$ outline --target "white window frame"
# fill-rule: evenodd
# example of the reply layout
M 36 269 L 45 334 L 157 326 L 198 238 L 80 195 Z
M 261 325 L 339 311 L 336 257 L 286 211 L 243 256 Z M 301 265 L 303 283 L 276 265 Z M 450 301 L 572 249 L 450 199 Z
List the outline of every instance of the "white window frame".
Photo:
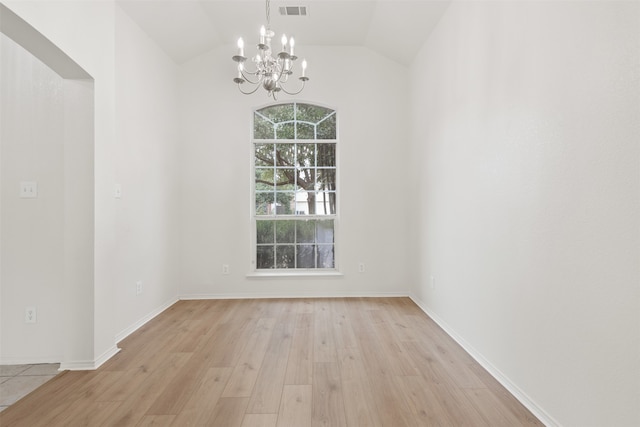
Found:
M 255 108 L 251 110 L 250 131 L 250 248 L 251 253 L 248 277 L 262 278 L 275 277 L 322 277 L 343 276 L 339 269 L 340 213 L 341 205 L 340 196 L 341 192 L 340 177 L 340 167 L 339 123 L 338 110 L 332 107 L 313 102 L 301 101 L 291 101 L 267 104 Z M 255 197 L 256 193 L 255 176 L 255 144 L 270 143 L 276 144 L 283 143 L 335 143 L 335 176 L 336 188 L 335 194 L 336 202 L 336 210 L 334 215 L 275 215 L 256 215 L 256 208 Z M 334 268 L 285 268 L 257 269 L 257 237 L 256 224 L 258 219 L 289 220 L 332 219 L 334 225 L 333 230 L 334 240 L 333 244 Z M 336 139 L 254 139 L 254 121 L 256 112 L 266 107 L 286 104 L 308 104 L 333 110 L 336 117 Z

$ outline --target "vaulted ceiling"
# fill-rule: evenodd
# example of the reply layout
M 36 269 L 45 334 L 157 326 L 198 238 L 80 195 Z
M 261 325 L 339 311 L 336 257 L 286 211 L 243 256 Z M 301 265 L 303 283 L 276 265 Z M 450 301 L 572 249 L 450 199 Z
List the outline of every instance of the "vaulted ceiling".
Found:
M 276 33 L 276 41 L 284 31 L 289 36 L 295 36 L 298 49 L 302 51 L 305 45 L 344 46 L 364 46 L 404 65 L 409 65 L 452 0 L 272 0 L 270 6 L 271 27 Z M 247 46 L 257 42 L 258 32 L 261 25 L 266 25 L 266 5 L 264 1 L 248 0 L 116 0 L 122 9 L 177 63 L 182 63 L 222 45 L 235 44 L 239 37 L 243 37 Z M 279 9 L 286 6 L 307 6 L 307 16 L 281 16 Z

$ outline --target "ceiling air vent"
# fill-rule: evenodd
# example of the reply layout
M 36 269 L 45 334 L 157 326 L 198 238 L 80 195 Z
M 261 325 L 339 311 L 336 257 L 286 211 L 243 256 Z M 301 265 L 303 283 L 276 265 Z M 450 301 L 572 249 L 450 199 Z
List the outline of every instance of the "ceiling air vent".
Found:
M 279 7 L 279 9 L 280 15 L 285 16 L 307 16 L 307 7 L 305 6 L 285 6 L 283 7 Z

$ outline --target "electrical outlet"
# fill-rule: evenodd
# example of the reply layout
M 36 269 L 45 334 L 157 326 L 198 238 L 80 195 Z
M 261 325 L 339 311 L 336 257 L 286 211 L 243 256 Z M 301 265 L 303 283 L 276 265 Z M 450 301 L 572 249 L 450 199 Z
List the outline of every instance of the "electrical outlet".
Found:
M 228 264 L 223 264 L 222 267 L 222 274 L 225 275 L 229 275 L 230 273 L 230 269 Z
M 20 198 L 37 198 L 38 195 L 37 182 L 29 181 L 22 181 L 24 182 L 20 182 Z
M 143 285 L 142 281 L 137 281 L 136 284 L 136 295 L 140 295 L 143 291 Z
M 365 271 L 365 264 L 362 262 L 361 261 L 358 265 L 358 269 L 359 273 L 364 273 Z
M 25 323 L 30 323 L 34 324 L 37 323 L 37 312 L 36 307 L 26 307 L 25 312 Z

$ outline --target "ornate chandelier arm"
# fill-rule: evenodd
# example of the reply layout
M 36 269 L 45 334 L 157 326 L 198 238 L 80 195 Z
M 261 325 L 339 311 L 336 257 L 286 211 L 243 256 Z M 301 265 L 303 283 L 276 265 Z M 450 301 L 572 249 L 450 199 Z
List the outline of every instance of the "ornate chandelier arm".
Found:
M 304 89 L 306 81 L 308 81 L 308 78 L 306 77 L 301 77 L 298 79 L 302 81 L 302 86 L 298 91 L 294 92 L 290 92 L 286 90 L 283 86 L 280 86 L 281 90 L 289 95 L 296 95 L 300 93 Z
M 262 77 L 258 68 L 254 71 L 247 70 L 243 67 L 246 62 L 246 57 L 237 55 L 232 58 L 238 63 L 237 67 L 238 73 L 237 77 L 233 79 L 233 81 L 240 84 L 241 83 L 248 82 L 255 85 L 261 83 Z M 257 80 L 253 81 L 249 76 L 257 76 Z
M 258 71 L 254 72 L 256 73 L 247 72 L 246 73 L 244 69 L 241 69 L 241 74 L 244 79 L 244 80 L 253 85 L 259 85 L 259 84 L 262 79 Z M 248 76 L 247 74 L 254 76 L 258 76 L 258 78 L 256 81 L 252 81 Z
M 276 73 L 272 75 L 275 82 L 279 83 L 284 82 L 280 79 L 282 79 L 283 71 L 285 71 L 281 68 L 279 66 L 276 70 Z
M 242 65 L 241 71 L 245 74 L 254 76 L 259 74 L 259 69 L 254 65 L 254 70 L 249 70 L 245 68 L 245 66 L 246 62 L 243 62 Z
M 286 83 L 289 77 L 292 73 L 293 65 L 293 59 L 288 53 L 284 52 L 280 52 L 277 58 L 274 63 L 276 72 L 274 75 L 274 79 L 279 83 Z
M 255 93 L 260 87 L 260 85 L 256 85 L 254 89 L 246 92 L 242 90 L 241 85 L 244 82 L 237 82 L 239 91 L 243 94 L 248 95 Z
M 278 80 L 279 85 L 282 85 L 287 83 L 289 78 L 289 74 L 288 73 L 284 73 L 284 76 Z

